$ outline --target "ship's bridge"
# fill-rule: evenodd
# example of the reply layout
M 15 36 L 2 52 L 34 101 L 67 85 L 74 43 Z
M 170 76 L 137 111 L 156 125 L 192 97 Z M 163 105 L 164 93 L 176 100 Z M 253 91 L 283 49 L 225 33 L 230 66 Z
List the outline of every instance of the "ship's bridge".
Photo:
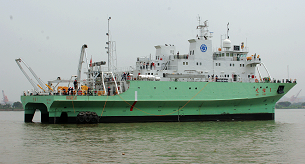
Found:
M 233 61 L 240 61 L 247 60 L 247 56 L 248 52 L 243 52 L 237 51 L 239 52 L 231 51 L 221 51 L 217 52 L 214 52 L 213 57 L 214 60 L 218 60 Z

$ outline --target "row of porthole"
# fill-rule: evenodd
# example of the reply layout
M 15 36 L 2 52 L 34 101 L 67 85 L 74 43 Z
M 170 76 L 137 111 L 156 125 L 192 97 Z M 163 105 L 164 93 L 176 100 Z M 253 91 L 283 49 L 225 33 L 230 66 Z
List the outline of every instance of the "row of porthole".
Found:
M 255 86 L 252 88 L 257 88 Z M 170 86 L 169 89 L 172 89 Z M 189 89 L 192 89 L 190 86 Z M 194 88 L 197 90 L 197 87 Z M 262 86 L 259 87 L 262 88 Z M 265 87 L 268 88 L 268 86 Z M 137 88 L 140 89 L 140 87 Z M 153 88 L 156 89 L 156 87 Z M 177 87 L 174 88 L 177 89 Z
M 257 88 L 255 86 L 252 88 Z M 262 86 L 259 87 L 262 88 Z M 265 87 L 268 88 L 268 86 Z

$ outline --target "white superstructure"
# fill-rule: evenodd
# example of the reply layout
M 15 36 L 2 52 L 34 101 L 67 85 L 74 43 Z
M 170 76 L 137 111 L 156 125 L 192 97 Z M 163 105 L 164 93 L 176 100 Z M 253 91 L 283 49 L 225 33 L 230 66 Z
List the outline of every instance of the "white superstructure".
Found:
M 202 25 L 197 26 L 200 32 L 196 38 L 188 40 L 190 44 L 188 54 L 181 54 L 177 51 L 175 46 L 168 44 L 155 46 L 156 50 L 155 58 L 151 59 L 150 57 L 137 57 L 136 68 L 133 72 L 135 78 L 141 75 L 147 75 L 159 77 L 161 81 L 207 81 L 230 82 L 257 82 L 263 80 L 261 75 L 255 76 L 256 66 L 259 64 L 263 64 L 259 55 L 249 55 L 247 49 L 242 42 L 241 45 L 231 45 L 229 38 L 222 40 L 222 48 L 220 48 L 215 52 L 213 52 L 211 39 L 209 40 L 212 36 L 208 29 L 207 21 Z M 268 75 L 268 80 L 270 80 L 270 75 Z M 268 74 L 267 68 L 266 70 Z

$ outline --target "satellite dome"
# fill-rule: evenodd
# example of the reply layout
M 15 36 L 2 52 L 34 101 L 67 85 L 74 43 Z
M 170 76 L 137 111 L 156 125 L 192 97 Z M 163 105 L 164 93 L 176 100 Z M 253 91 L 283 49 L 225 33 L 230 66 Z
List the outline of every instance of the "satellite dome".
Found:
M 231 41 L 229 39 L 225 39 L 224 41 L 223 39 L 223 47 L 226 48 L 231 48 Z

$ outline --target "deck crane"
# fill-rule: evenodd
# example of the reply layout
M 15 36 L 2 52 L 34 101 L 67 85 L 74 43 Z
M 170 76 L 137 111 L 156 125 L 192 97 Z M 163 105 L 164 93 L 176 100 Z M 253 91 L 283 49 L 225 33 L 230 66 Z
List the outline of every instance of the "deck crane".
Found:
M 77 75 L 76 79 L 78 83 L 79 83 L 81 79 L 81 74 L 82 64 L 84 61 L 83 60 L 85 53 L 86 55 L 85 49 L 88 47 L 86 46 L 88 45 L 84 44 L 81 49 L 81 52 L 79 62 L 78 68 Z
M 37 87 L 37 86 L 45 93 L 47 93 L 47 88 L 51 91 L 53 91 L 53 89 L 45 83 L 39 78 L 37 76 L 33 70 L 20 58 L 16 59 L 15 60 L 20 69 L 29 81 L 34 88 L 34 90 L 37 94 L 39 90 Z M 37 80 L 38 84 L 33 81 L 28 75 L 22 67 L 20 63 L 22 62 L 25 65 L 32 74 L 36 80 Z

